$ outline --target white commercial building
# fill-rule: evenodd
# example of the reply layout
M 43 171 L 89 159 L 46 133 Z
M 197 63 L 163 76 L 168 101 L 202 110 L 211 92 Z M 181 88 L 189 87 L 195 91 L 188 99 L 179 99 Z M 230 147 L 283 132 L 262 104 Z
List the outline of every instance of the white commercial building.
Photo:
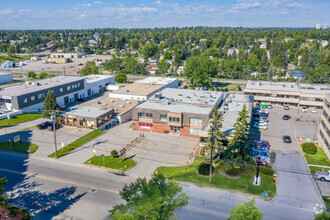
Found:
M 0 72 L 0 84 L 2 84 L 6 83 L 11 82 L 13 81 L 13 77 L 12 73 Z

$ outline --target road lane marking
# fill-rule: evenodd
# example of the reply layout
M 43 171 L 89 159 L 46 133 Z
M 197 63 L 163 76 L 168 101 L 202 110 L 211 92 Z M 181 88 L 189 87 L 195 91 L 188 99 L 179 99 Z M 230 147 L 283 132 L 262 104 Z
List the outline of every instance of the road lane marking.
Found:
M 35 177 L 37 178 L 51 180 L 53 181 L 65 183 L 78 186 L 89 188 L 95 189 L 103 191 L 111 192 L 114 193 L 119 194 L 119 192 L 118 191 L 103 189 L 104 188 L 95 187 L 83 184 L 68 181 L 52 178 L 43 176 L 36 174 L 30 174 L 26 172 L 19 172 L 6 169 L 4 169 L 0 168 L 0 171 L 3 171 L 17 174 L 24 175 L 31 177 Z

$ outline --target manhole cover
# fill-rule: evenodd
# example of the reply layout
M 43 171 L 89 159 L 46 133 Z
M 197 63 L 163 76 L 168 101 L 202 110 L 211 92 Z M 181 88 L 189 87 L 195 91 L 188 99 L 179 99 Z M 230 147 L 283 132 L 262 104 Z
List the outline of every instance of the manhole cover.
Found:
M 94 193 L 98 191 L 95 189 L 90 189 L 89 192 Z

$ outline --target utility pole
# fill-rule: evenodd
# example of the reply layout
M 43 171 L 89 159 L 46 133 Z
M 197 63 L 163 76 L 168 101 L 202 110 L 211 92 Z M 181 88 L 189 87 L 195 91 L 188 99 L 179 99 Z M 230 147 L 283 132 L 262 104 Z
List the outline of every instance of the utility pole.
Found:
M 211 152 L 210 156 L 211 154 L 210 158 L 211 156 L 210 161 L 210 167 L 209 180 L 209 184 L 211 184 L 212 169 L 213 153 L 214 136 L 214 127 L 212 124 L 212 130 L 211 145 Z
M 259 169 L 260 163 L 260 154 L 257 161 L 257 167 L 256 180 L 255 184 L 258 185 Z
M 56 118 L 55 111 L 52 111 L 52 115 L 53 127 L 53 135 L 54 141 L 55 153 L 55 157 L 57 160 L 57 148 L 56 135 L 56 131 L 55 124 Z

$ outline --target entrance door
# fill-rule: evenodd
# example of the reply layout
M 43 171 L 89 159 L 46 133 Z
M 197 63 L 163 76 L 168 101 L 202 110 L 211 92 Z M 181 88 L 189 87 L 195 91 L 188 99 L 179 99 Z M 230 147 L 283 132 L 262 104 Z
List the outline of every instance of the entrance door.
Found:
M 91 96 L 91 89 L 89 89 L 87 90 L 88 96 Z
M 64 98 L 64 104 L 68 104 L 69 102 L 69 97 L 67 96 L 65 97 Z
M 74 96 L 74 100 L 77 101 L 78 99 L 78 93 L 75 93 Z

